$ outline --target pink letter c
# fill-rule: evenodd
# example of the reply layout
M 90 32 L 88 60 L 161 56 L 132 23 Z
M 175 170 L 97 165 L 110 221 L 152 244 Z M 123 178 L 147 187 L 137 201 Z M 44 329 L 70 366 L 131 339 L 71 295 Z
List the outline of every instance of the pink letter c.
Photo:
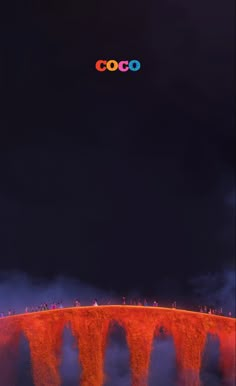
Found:
M 128 61 L 121 61 L 120 60 L 119 65 L 118 67 L 121 72 L 125 72 L 129 70 L 128 63 Z M 126 65 L 126 67 L 123 66 Z

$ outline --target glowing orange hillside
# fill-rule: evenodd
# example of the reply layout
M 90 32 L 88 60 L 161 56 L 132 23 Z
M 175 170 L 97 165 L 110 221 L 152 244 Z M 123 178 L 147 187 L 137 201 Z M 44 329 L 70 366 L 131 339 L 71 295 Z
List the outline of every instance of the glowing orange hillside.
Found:
M 225 378 L 225 382 L 231 382 L 235 375 L 235 319 L 193 312 L 163 308 L 126 306 L 101 306 L 97 307 L 87 307 L 71 308 L 6 317 L 0 320 L 0 367 L 2 385 L 15 385 L 13 367 L 20 335 L 22 331 L 28 339 L 31 355 L 34 382 L 35 386 L 61 386 L 59 370 L 61 359 L 62 337 L 64 327 L 69 323 L 73 334 L 78 342 L 79 352 L 79 359 L 83 370 L 81 382 L 81 386 L 102 386 L 104 382 L 104 356 L 110 324 L 115 321 L 121 325 L 125 330 L 130 353 L 132 380 L 132 386 L 147 386 L 147 382 L 153 338 L 158 332 L 160 327 L 164 326 L 168 333 L 172 335 L 174 340 L 180 381 L 180 386 L 200 386 L 199 374 L 201 366 L 201 359 L 208 333 L 214 334 L 219 337 L 221 354 L 220 365 Z

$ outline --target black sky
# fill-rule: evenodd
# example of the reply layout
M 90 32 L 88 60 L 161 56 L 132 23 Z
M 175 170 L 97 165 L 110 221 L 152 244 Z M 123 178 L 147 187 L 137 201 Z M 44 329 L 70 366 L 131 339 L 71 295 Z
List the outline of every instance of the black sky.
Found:
M 0 160 L 0 270 L 15 269 L 48 278 L 58 273 L 79 278 L 94 285 L 119 291 L 137 288 L 151 294 L 166 277 L 184 289 L 189 278 L 195 275 L 218 271 L 234 263 L 234 188 L 233 171 L 234 166 L 233 101 L 233 1 L 208 1 L 154 2 L 87 2 L 85 6 L 75 1 L 54 1 L 11 4 L 1 28 L 1 64 L 2 68 L 1 89 L 4 98 L 1 117 Z M 136 73 L 97 73 L 94 66 L 97 59 L 139 59 L 143 67 Z

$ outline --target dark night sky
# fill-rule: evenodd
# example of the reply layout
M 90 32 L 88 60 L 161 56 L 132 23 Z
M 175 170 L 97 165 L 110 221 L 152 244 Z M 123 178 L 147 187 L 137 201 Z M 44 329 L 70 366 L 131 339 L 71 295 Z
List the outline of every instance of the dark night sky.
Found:
M 233 1 L 211 1 L 179 2 L 154 0 L 147 2 L 87 2 L 85 6 L 76 1 L 31 2 L 30 6 L 20 2 L 6 11 L 8 15 L 1 28 L 1 64 L 2 68 L 1 89 L 4 99 L 1 117 L 0 162 L 0 270 L 14 269 L 48 278 L 58 273 L 75 277 L 102 288 L 120 291 L 136 288 L 150 294 L 165 277 L 184 289 L 189 278 L 195 275 L 218 271 L 234 263 L 234 194 L 233 167 L 234 163 L 233 102 Z M 103 59 L 139 59 L 143 67 L 136 73 L 97 73 L 94 67 L 96 60 Z

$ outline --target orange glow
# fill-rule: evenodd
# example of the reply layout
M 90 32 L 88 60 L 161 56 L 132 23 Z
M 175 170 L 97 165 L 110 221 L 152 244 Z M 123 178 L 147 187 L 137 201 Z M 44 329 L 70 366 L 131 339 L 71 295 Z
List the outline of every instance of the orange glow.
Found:
M 20 333 L 24 333 L 28 340 L 31 354 L 33 377 L 35 386 L 61 386 L 60 369 L 63 328 L 69 323 L 73 334 L 78 343 L 79 351 L 79 358 L 82 369 L 81 386 L 102 386 L 105 380 L 104 367 L 104 359 L 111 323 L 116 322 L 125 329 L 127 341 L 130 352 L 130 362 L 132 378 L 132 386 L 148 386 L 148 375 L 154 335 L 159 331 L 160 326 L 164 326 L 168 334 L 172 335 L 175 346 L 177 363 L 179 371 L 179 382 L 181 386 L 200 386 L 199 374 L 201 367 L 202 356 L 208 332 L 219 336 L 221 353 L 220 364 L 226 382 L 235 378 L 234 356 L 235 352 L 235 319 L 212 315 L 186 311 L 156 307 L 122 306 L 100 306 L 98 307 L 87 307 L 69 308 L 7 317 L 0 320 L 0 363 L 4 363 L 4 376 L 8 384 L 15 385 L 12 376 L 14 372 L 10 366 L 14 362 Z

